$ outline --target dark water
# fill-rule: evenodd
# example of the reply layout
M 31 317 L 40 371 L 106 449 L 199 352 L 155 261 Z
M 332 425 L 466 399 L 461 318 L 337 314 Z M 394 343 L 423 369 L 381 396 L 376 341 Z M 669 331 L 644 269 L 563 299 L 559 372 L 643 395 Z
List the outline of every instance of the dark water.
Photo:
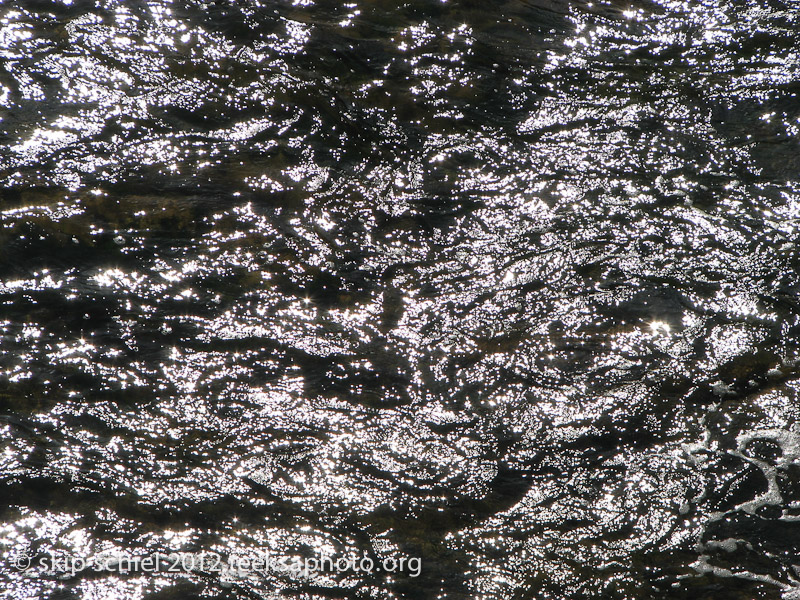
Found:
M 800 218 L 800 3 L 774 0 L 612 2 L 429 0 L 143 2 L 143 0 L 0 1 L 0 360 L 1 592 L 8 599 L 366 598 L 377 599 L 800 599 L 800 259 L 796 240 Z M 417 557 L 420 573 L 233 573 L 201 568 L 178 573 L 120 573 L 13 568 L 11 557 L 218 553 L 224 559 L 264 550 L 287 556 Z

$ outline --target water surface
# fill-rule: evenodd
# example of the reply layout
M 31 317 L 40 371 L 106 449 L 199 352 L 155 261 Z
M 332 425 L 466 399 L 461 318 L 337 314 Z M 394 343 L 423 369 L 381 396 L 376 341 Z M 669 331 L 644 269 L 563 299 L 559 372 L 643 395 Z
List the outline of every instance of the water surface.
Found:
M 800 3 L 732 0 L 624 2 L 514 1 L 315 1 L 0 1 L 0 430 L 2 593 L 8 599 L 336 598 L 488 600 L 798 598 L 800 526 L 800 257 L 796 243 L 800 213 Z M 227 558 L 265 550 L 292 556 L 418 557 L 422 572 L 241 576 L 209 571 L 123 575 L 14 569 L 9 557 L 213 552 Z

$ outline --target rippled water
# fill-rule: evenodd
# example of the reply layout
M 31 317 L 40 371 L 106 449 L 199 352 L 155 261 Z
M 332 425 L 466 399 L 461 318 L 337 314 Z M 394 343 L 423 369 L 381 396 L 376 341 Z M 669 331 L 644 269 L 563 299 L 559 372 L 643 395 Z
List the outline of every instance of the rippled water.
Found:
M 583 3 L 562 0 L 458 1 L 314 1 L 17 0 L 0 2 L 0 327 L 2 597 L 15 599 L 356 598 L 390 599 L 799 598 L 800 590 L 800 276 L 796 240 L 800 218 L 800 2 L 723 0 Z M 421 573 L 232 574 L 206 571 L 120 574 L 14 570 L 8 557 L 215 552 L 226 558 L 264 550 L 294 556 L 418 557 Z

